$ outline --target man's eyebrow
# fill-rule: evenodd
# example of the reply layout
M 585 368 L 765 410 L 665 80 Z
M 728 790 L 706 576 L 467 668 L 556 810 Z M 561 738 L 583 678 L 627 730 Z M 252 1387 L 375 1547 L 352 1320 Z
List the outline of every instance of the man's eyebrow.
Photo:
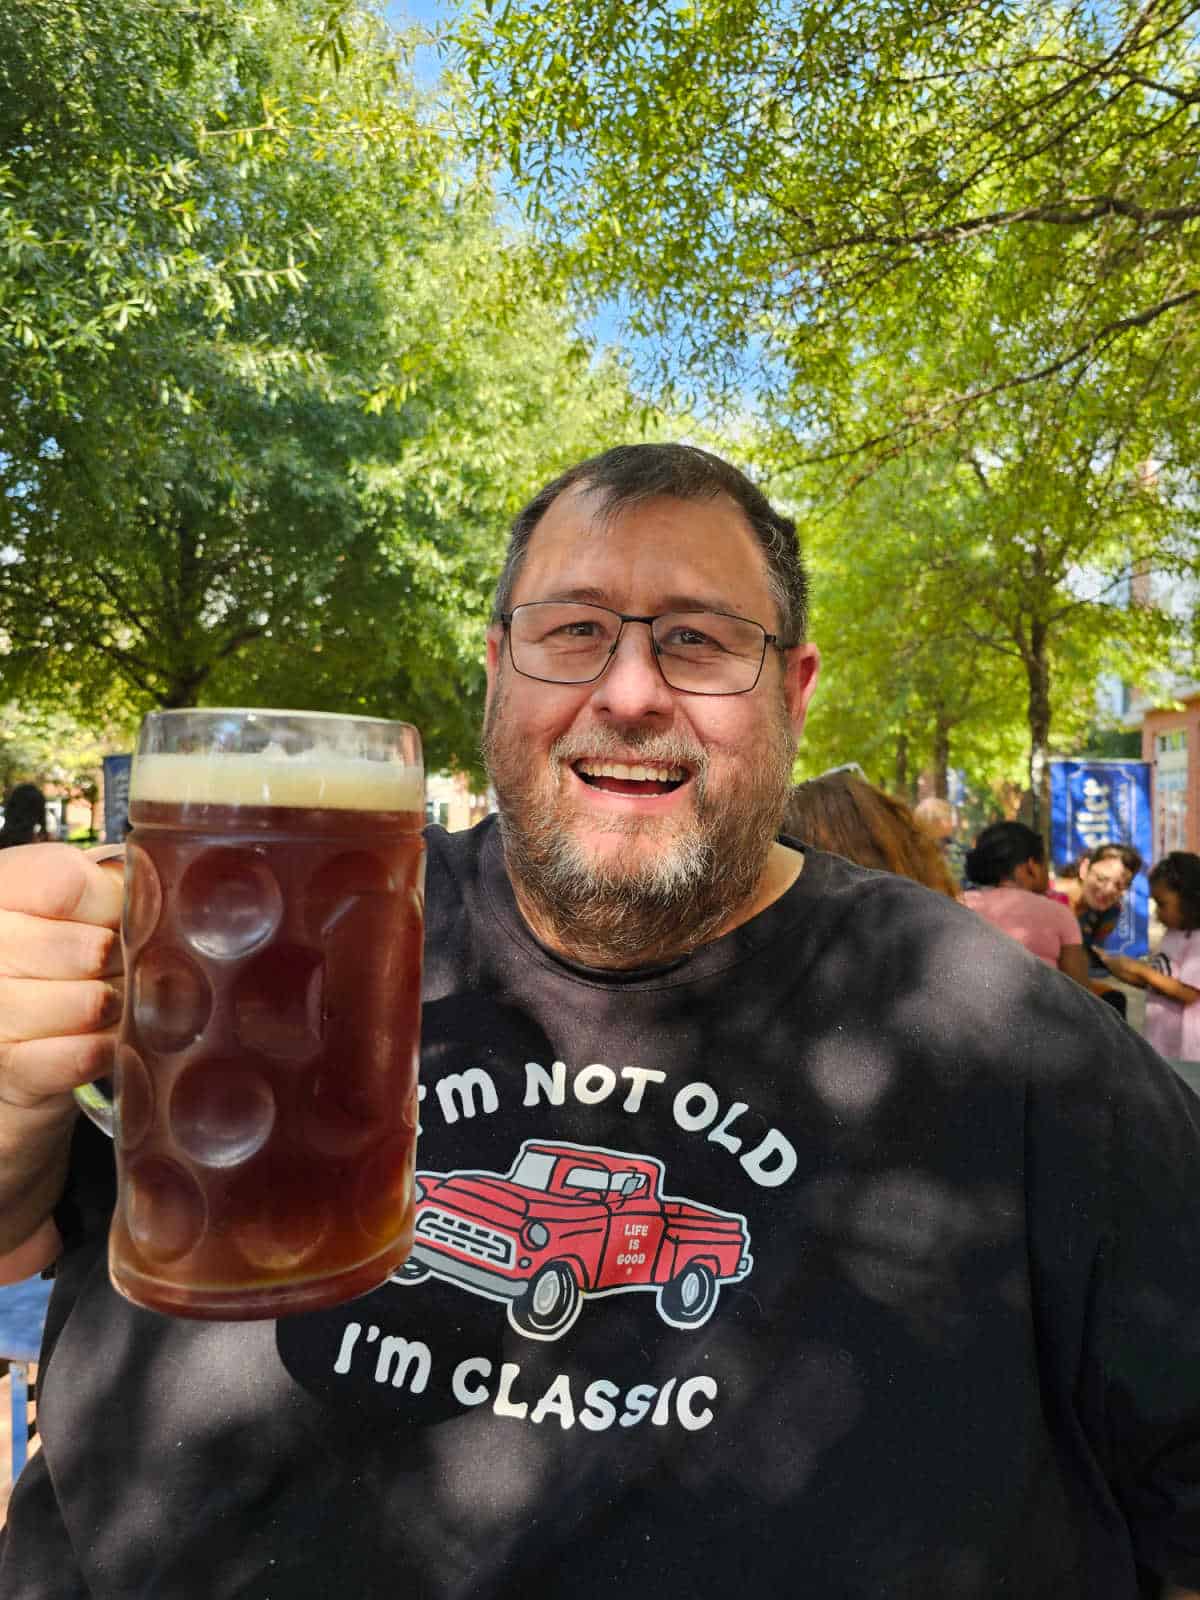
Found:
M 729 602 L 720 597 L 682 594 L 674 594 L 663 597 L 654 614 L 669 612 L 697 612 L 712 611 L 738 615 L 746 615 L 730 606 Z M 538 597 L 543 601 L 590 603 L 613 609 L 611 597 L 604 591 L 589 585 L 559 589 Z

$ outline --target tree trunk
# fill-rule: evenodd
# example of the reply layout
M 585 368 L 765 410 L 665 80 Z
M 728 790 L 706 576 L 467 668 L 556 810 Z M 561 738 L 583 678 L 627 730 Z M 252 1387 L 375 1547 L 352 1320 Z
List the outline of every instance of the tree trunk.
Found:
M 933 779 L 935 797 L 948 800 L 949 792 L 950 737 L 952 724 L 940 712 L 936 720 L 934 740 L 934 762 Z
M 897 738 L 895 757 L 894 792 L 898 797 L 907 798 L 909 791 L 908 762 L 909 746 L 907 733 L 902 731 Z
M 1037 832 L 1047 836 L 1050 818 L 1050 778 L 1048 752 L 1051 718 L 1050 683 L 1050 666 L 1047 657 L 1046 631 L 1043 624 L 1035 622 L 1031 628 L 1029 648 L 1025 657 L 1028 686 L 1028 723 L 1030 736 L 1029 779 L 1031 826 Z
M 209 675 L 210 668 L 205 667 L 196 669 L 186 674 L 178 674 L 171 679 L 159 703 L 159 708 L 166 710 L 193 708 L 197 702 L 197 692 Z

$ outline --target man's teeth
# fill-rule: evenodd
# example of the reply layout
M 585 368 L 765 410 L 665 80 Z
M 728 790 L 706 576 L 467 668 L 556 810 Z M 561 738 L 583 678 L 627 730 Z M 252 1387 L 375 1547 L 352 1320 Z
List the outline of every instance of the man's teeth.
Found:
M 576 764 L 577 773 L 592 777 L 605 777 L 628 781 L 649 781 L 662 783 L 683 781 L 687 777 L 686 769 L 679 767 L 674 768 L 593 761 L 581 761 Z

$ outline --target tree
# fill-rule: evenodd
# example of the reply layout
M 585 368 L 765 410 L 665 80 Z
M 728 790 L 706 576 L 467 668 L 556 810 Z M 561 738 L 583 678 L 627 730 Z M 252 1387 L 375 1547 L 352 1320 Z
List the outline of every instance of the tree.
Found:
M 989 6 L 892 0 L 833 7 L 815 0 L 691 0 L 685 5 L 516 0 L 476 10 L 459 31 L 461 61 L 477 91 L 482 143 L 506 159 L 546 248 L 563 274 L 598 296 L 622 296 L 633 328 L 662 342 L 673 374 L 685 369 L 732 395 L 746 383 L 806 427 L 819 420 L 843 450 L 876 452 L 936 436 L 1001 396 L 1042 388 L 1103 387 L 1121 410 L 1153 405 L 1162 455 L 1167 437 L 1190 460 L 1198 365 L 1192 354 L 1200 312 L 1195 174 L 1200 145 L 1195 12 L 1184 0 L 1038 6 L 1017 0 Z M 866 418 L 846 414 L 859 340 L 878 345 L 885 331 L 953 344 L 953 356 L 928 391 Z
M 228 327 L 247 297 L 272 297 L 299 286 L 318 235 L 313 221 L 295 206 L 266 229 L 250 207 L 254 184 L 290 144 L 297 117 L 313 141 L 348 151 L 357 139 L 379 134 L 377 90 L 355 112 L 330 68 L 346 58 L 348 27 L 356 26 L 351 0 L 197 0 L 190 4 L 116 0 L 100 9 L 77 0 L 0 0 L 0 333 L 6 434 L 42 425 L 44 408 L 68 416 L 80 399 L 77 386 L 95 364 L 118 366 L 137 348 L 121 336 L 176 311 L 203 312 L 212 328 Z
M 919 587 L 936 636 L 951 615 L 968 630 L 961 644 L 1021 673 L 1035 809 L 1041 810 L 1049 740 L 1076 727 L 1077 673 L 1143 668 L 1151 648 L 1164 649 L 1165 615 L 1117 602 L 1138 569 L 1186 570 L 1197 553 L 1180 528 L 1196 473 L 1197 206 L 1192 180 L 1200 144 L 1194 13 L 1177 0 L 1116 7 L 883 3 L 831 8 L 811 0 L 694 0 L 682 4 L 564 6 L 560 0 L 516 0 L 476 10 L 460 30 L 460 61 L 478 93 L 479 145 L 507 162 L 552 269 L 598 300 L 616 299 L 667 383 L 689 382 L 728 408 L 752 411 L 767 435 L 766 462 L 785 491 L 803 481 L 814 518 L 881 471 L 903 510 L 904 472 L 949 482 L 964 519 L 923 516 L 933 503 L 917 491 L 920 564 L 936 582 Z M 933 653 L 916 645 L 906 604 L 883 588 L 884 632 L 909 643 L 904 685 L 886 699 L 890 726 L 914 745 L 963 709 L 938 697 L 951 680 L 938 670 L 919 691 L 908 673 Z M 1138 493 L 1139 472 L 1155 462 L 1158 493 Z M 877 617 L 859 615 L 856 634 L 870 636 Z
M 69 799 L 82 799 L 94 809 L 99 801 L 103 756 L 132 749 L 135 726 L 117 721 L 98 729 L 82 723 L 64 712 L 12 705 L 0 706 L 0 803 L 18 782 L 32 782 L 44 789 L 50 786 Z
M 813 628 L 829 630 L 830 677 L 841 692 L 813 731 L 826 750 L 847 729 L 874 755 L 903 737 L 936 768 L 949 762 L 944 740 L 955 734 L 954 764 L 965 768 L 977 785 L 1015 775 L 1013 757 L 1022 746 L 1034 827 L 1048 824 L 1048 755 L 1083 735 L 1095 718 L 1097 676 L 1119 660 L 1128 681 L 1138 681 L 1164 657 L 1174 626 L 1169 607 L 1152 601 L 1149 579 L 1188 571 L 1194 558 L 1185 522 L 1147 474 L 1121 479 L 1085 435 L 1048 444 L 1034 433 L 1008 439 L 1006 451 L 985 457 L 949 441 L 917 462 L 895 461 L 883 467 L 813 529 L 819 604 Z M 1136 579 L 1143 598 L 1134 604 Z
M 367 12 L 345 6 L 231 0 L 200 7 L 185 28 L 176 7 L 67 8 L 76 55 L 49 28 L 42 72 L 66 74 L 52 100 L 32 94 L 6 152 L 17 195 L 78 278 L 66 305 L 60 257 L 49 247 L 18 255 L 14 279 L 27 333 L 1 344 L 4 453 L 0 455 L 3 675 L 9 695 L 53 695 L 95 715 L 120 683 L 135 707 L 232 700 L 404 713 L 423 726 L 431 764 L 474 762 L 482 615 L 503 522 L 531 481 L 626 417 L 627 389 L 615 368 L 592 364 L 560 308 L 531 290 L 524 247 L 494 223 L 489 194 L 448 162 L 445 127 L 404 81 L 390 37 Z M 45 185 L 30 152 L 55 156 Z M 98 210 L 97 230 L 72 229 Z

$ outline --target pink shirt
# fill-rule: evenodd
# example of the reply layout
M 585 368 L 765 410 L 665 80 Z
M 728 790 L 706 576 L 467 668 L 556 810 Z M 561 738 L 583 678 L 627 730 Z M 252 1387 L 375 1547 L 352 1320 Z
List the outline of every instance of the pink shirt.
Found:
M 1018 941 L 1047 964 L 1057 966 L 1060 952 L 1064 946 L 1079 946 L 1082 942 L 1078 923 L 1072 912 L 1062 903 L 1014 886 L 968 889 L 963 896 L 964 902 L 999 929 Z
M 1148 988 L 1144 1036 L 1160 1054 L 1173 1060 L 1200 1061 L 1200 1000 L 1187 1007 Z M 1151 961 L 1160 971 L 1200 990 L 1200 930 L 1187 931 L 1169 930 Z

